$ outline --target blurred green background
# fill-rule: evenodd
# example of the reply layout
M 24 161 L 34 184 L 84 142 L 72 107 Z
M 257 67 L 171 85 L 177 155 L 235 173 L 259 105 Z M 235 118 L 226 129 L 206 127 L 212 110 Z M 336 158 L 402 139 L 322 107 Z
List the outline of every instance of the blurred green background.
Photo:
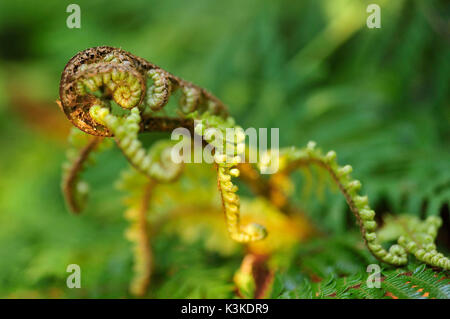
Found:
M 314 139 L 323 150 L 335 149 L 340 163 L 352 164 L 355 177 L 361 180 L 373 206 L 380 212 L 404 212 L 421 216 L 437 214 L 445 220 L 439 243 L 448 247 L 450 180 L 450 92 L 449 5 L 443 1 L 414 1 L 306 0 L 302 1 L 238 0 L 216 1 L 205 0 L 123 1 L 18 1 L 0 1 L 0 298 L 67 297 L 128 297 L 127 288 L 132 271 L 132 255 L 129 244 L 123 235 L 126 226 L 119 192 L 113 186 L 118 170 L 128 165 L 116 148 L 100 156 L 98 166 L 86 175 L 92 186 L 90 204 L 82 216 L 72 216 L 65 207 L 60 190 L 61 169 L 67 144 L 66 139 L 70 125 L 56 104 L 60 75 L 67 61 L 78 52 L 89 47 L 104 45 L 121 47 L 211 91 L 228 105 L 237 122 L 244 127 L 279 127 L 281 146 L 302 146 Z M 211 256 L 203 250 L 202 241 L 187 244 L 176 236 L 162 233 L 153 240 L 157 264 L 155 284 L 148 297 L 231 296 L 231 278 L 240 261 L 239 253 L 228 256 Z M 302 199 L 300 186 L 296 202 L 323 231 L 337 235 L 356 228 L 341 196 L 326 192 L 324 201 L 314 196 Z M 211 266 L 195 277 L 206 287 L 214 287 L 218 291 L 176 295 L 167 279 L 174 274 L 173 264 L 185 262 L 194 265 L 193 259 Z M 82 268 L 82 289 L 66 289 L 66 265 L 77 262 Z M 366 5 L 375 2 L 381 6 L 381 29 L 366 28 Z M 66 6 L 74 2 L 81 6 L 81 29 L 66 28 Z

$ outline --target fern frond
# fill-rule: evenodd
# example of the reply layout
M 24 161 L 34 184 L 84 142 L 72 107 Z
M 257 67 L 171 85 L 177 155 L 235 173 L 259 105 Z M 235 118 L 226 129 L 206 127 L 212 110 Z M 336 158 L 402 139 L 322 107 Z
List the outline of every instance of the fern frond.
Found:
M 385 277 L 381 284 L 382 288 L 396 299 L 419 299 L 423 298 L 421 294 L 416 290 L 405 284 L 402 273 L 394 272 Z
M 432 266 L 439 267 L 446 270 L 450 270 L 450 259 L 438 252 L 435 244 L 434 244 L 438 231 L 439 226 L 443 223 L 439 216 L 430 216 L 423 221 L 421 221 L 414 216 L 402 215 L 402 216 L 387 218 L 384 227 L 380 230 L 381 235 L 389 239 L 398 238 L 398 242 L 405 250 L 414 255 L 417 259 L 426 263 Z
M 407 264 L 407 256 L 405 250 L 398 245 L 393 245 L 387 252 L 380 244 L 375 231 L 377 226 L 374 219 L 375 213 L 369 206 L 367 196 L 361 196 L 357 194 L 361 186 L 360 181 L 351 179 L 350 174 L 353 168 L 349 165 L 341 166 L 337 164 L 335 151 L 331 151 L 324 155 L 320 150 L 316 149 L 314 142 L 309 142 L 306 148 L 300 150 L 293 147 L 288 149 L 280 150 L 280 170 L 279 174 L 289 174 L 300 167 L 313 164 L 318 165 L 327 170 L 343 194 L 351 210 L 354 214 L 358 222 L 365 242 L 368 248 L 376 258 L 386 263 L 398 266 Z M 261 170 L 268 166 L 273 159 L 269 157 L 266 161 L 260 163 Z
M 450 269 L 450 260 L 442 254 L 436 251 L 436 247 L 433 243 L 437 234 L 437 230 L 441 223 L 439 217 L 431 216 L 422 223 L 414 219 L 409 219 L 409 230 L 403 235 L 398 238 L 399 245 L 394 245 L 387 251 L 383 248 L 376 232 L 377 225 L 374 219 L 376 213 L 369 206 L 367 196 L 361 196 L 357 194 L 362 184 L 357 180 L 353 180 L 350 176 L 352 169 L 351 165 L 341 166 L 337 164 L 335 151 L 330 151 L 324 156 L 320 150 L 315 148 L 315 142 L 310 142 L 306 148 L 302 149 L 291 148 L 280 151 L 280 157 L 279 162 L 281 166 L 279 174 L 289 174 L 299 168 L 313 164 L 320 166 L 327 170 L 343 194 L 351 210 L 354 214 L 358 222 L 365 242 L 368 248 L 376 258 L 386 263 L 398 266 L 407 264 L 407 251 L 415 255 L 417 259 L 434 266 L 440 267 L 447 270 Z M 262 169 L 269 164 L 273 160 L 269 157 L 266 161 L 259 164 Z
M 360 299 L 381 299 L 383 298 L 385 293 L 384 290 L 375 288 L 370 288 L 365 285 L 365 283 L 361 283 L 357 288 L 351 288 L 349 289 L 349 293 L 350 297 Z
M 435 272 L 424 265 L 419 265 L 410 275 L 402 277 L 404 283 L 410 286 L 421 293 L 423 297 L 431 298 L 444 299 L 450 299 L 450 279 L 444 274 Z
M 151 259 L 146 218 L 149 192 L 155 182 L 167 183 L 174 181 L 182 171 L 182 165 L 174 163 L 169 155 L 171 144 L 166 142 L 156 143 L 150 151 L 145 150 L 137 135 L 142 131 L 167 130 L 167 122 L 184 123 L 214 149 L 214 160 L 217 170 L 217 182 L 227 226 L 230 237 L 237 242 L 248 243 L 264 239 L 267 234 L 266 228 L 258 224 L 241 225 L 240 199 L 237 193 L 238 187 L 232 181 L 240 175 L 240 164 L 246 153 L 255 151 L 246 149 L 243 131 L 228 114 L 223 104 L 206 90 L 181 79 L 152 64 L 125 51 L 109 47 L 97 47 L 80 52 L 67 65 L 63 73 L 60 86 L 61 107 L 71 122 L 81 130 L 96 137 L 81 151 L 80 160 L 75 160 L 74 169 L 69 171 L 66 185 L 72 186 L 78 178 L 78 172 L 98 140 L 104 137 L 113 137 L 129 162 L 141 173 L 150 179 L 140 202 L 132 204 L 128 216 L 132 223 L 129 239 L 135 243 L 135 265 L 136 277 L 132 284 L 132 291 L 137 294 L 144 294 L 151 272 Z M 375 212 L 370 208 L 368 197 L 359 195 L 361 182 L 351 178 L 352 166 L 338 166 L 334 150 L 324 154 L 311 141 L 305 149 L 292 148 L 281 150 L 281 155 L 277 162 L 281 163 L 281 170 L 267 182 L 277 190 L 275 197 L 269 188 L 268 197 L 274 199 L 271 204 L 286 209 L 289 190 L 290 174 L 297 169 L 305 169 L 307 182 L 315 186 L 309 166 L 313 164 L 329 174 L 338 187 L 359 224 L 365 244 L 374 257 L 383 262 L 396 266 L 402 266 L 408 263 L 408 252 L 427 264 L 449 269 L 449 259 L 437 251 L 434 243 L 441 220 L 436 217 L 430 217 L 423 222 L 413 219 L 406 219 L 406 227 L 393 237 L 399 241 L 387 250 L 382 246 L 375 219 Z M 302 271 L 321 276 L 311 281 L 303 277 L 300 286 L 283 292 L 290 297 L 331 298 L 344 298 L 357 295 L 375 299 L 387 295 L 397 298 L 414 298 L 427 297 L 420 292 L 426 289 L 426 293 L 440 298 L 448 296 L 447 286 L 432 282 L 428 272 L 418 271 L 410 281 L 404 281 L 409 276 L 403 272 L 386 272 L 379 290 L 373 291 L 366 287 L 360 267 L 364 258 L 360 256 L 353 261 L 354 252 L 338 245 L 330 245 L 330 249 L 321 256 L 316 255 L 304 258 L 300 265 Z M 180 89 L 181 95 L 176 119 L 145 118 L 149 113 L 153 115 L 167 104 L 172 93 Z M 204 287 L 198 288 L 194 282 L 185 281 L 179 291 L 190 296 L 202 296 Z M 275 157 L 260 155 L 259 167 L 262 172 Z M 441 195 L 431 206 L 440 205 L 449 193 L 439 191 Z M 214 273 L 207 268 L 198 272 L 199 278 Z M 356 272 L 357 277 L 336 278 L 338 274 L 348 275 Z M 237 133 L 229 138 L 227 128 L 232 128 Z M 319 195 L 324 182 L 319 173 Z M 69 201 L 75 202 L 74 193 L 69 190 Z M 186 277 L 189 271 L 182 268 L 178 273 Z M 218 130 L 220 138 L 211 133 L 210 129 Z M 392 200 L 397 203 L 401 200 L 397 193 Z M 168 286 L 172 289 L 179 284 L 174 281 Z M 120 115 L 112 107 L 121 106 Z M 431 289 L 434 283 L 438 289 Z M 228 153 L 230 145 L 233 152 Z

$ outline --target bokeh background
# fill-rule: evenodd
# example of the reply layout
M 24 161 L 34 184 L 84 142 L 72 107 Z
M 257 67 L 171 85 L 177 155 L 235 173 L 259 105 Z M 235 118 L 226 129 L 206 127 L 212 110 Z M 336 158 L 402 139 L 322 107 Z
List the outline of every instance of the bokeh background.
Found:
M 67 212 L 60 190 L 61 168 L 64 159 L 70 125 L 56 104 L 60 75 L 67 61 L 81 49 L 102 45 L 121 47 L 211 91 L 228 105 L 237 122 L 244 127 L 279 127 L 281 146 L 303 146 L 312 139 L 324 150 L 335 149 L 340 163 L 351 164 L 377 212 L 406 213 L 419 216 L 440 215 L 445 221 L 438 238 L 441 249 L 448 247 L 450 182 L 449 5 L 441 0 L 414 1 L 306 0 L 301 1 L 239 0 L 217 1 L 202 0 L 125 1 L 0 1 L 0 298 L 129 297 L 128 286 L 132 272 L 132 250 L 123 233 L 127 226 L 121 194 L 114 185 L 118 172 L 128 164 L 115 148 L 100 155 L 97 166 L 85 174 L 92 187 L 88 208 L 80 217 Z M 210 233 L 180 234 L 178 228 L 196 227 L 197 221 L 160 230 L 152 239 L 156 265 L 148 297 L 233 297 L 233 274 L 242 260 L 242 249 L 207 244 Z M 329 191 L 317 195 L 301 192 L 306 180 L 298 175 L 296 195 L 293 199 L 322 232 L 331 236 L 342 236 L 358 230 L 341 196 Z M 82 289 L 68 289 L 65 284 L 67 264 L 78 263 L 82 269 Z M 72 2 L 81 6 L 81 29 L 66 28 L 66 6 Z M 381 5 L 381 29 L 368 29 L 366 7 L 370 2 Z M 213 187 L 202 196 L 217 199 L 217 190 Z M 145 137 L 149 144 L 159 135 Z M 216 215 L 222 222 L 220 210 Z

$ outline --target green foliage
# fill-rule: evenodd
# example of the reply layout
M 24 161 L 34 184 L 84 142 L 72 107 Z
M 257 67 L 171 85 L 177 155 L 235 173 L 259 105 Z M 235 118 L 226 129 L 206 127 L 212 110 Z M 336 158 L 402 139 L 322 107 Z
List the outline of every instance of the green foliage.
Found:
M 380 278 L 380 287 L 369 287 L 367 283 L 368 277 L 371 273 L 365 271 L 365 262 L 355 262 L 356 258 L 352 259 L 354 267 L 360 266 L 356 272 L 350 267 L 343 269 L 336 259 L 333 264 L 333 257 L 327 257 L 330 252 L 335 250 L 341 240 L 339 240 L 329 249 L 315 254 L 317 260 L 323 262 L 321 267 L 319 263 L 314 270 L 323 268 L 327 263 L 329 270 L 328 274 L 323 273 L 319 270 L 314 272 L 313 281 L 309 276 L 299 275 L 299 272 L 294 270 L 278 274 L 272 290 L 272 298 L 320 299 L 325 298 L 347 299 L 347 298 L 370 299 L 392 298 L 399 299 L 435 298 L 440 299 L 450 299 L 450 281 L 446 272 L 436 271 L 418 263 L 410 264 L 408 268 L 388 269 L 382 270 Z M 311 264 L 306 261 L 300 267 L 310 273 Z M 317 283 L 317 275 L 325 276 Z M 345 274 L 347 270 L 352 270 L 351 275 Z
M 430 269 L 426 269 L 425 265 L 421 265 L 415 269 L 411 275 L 407 276 L 407 278 L 403 277 L 404 280 L 408 280 L 404 283 L 418 287 L 423 288 L 423 291 L 429 292 L 430 296 L 435 298 L 442 299 L 450 299 L 450 280 L 446 274 L 438 273 L 435 272 Z
M 367 285 L 367 281 L 372 272 L 367 271 L 367 265 L 377 264 L 376 259 L 365 251 L 360 249 L 356 234 L 348 234 L 344 236 L 313 240 L 298 247 L 287 269 L 281 268 L 275 278 L 271 294 L 271 298 L 298 298 L 303 299 L 330 298 L 343 299 L 348 298 L 369 299 L 392 298 L 407 299 L 426 298 L 449 299 L 450 280 L 448 278 L 448 272 L 428 268 L 424 265 L 417 262 L 410 263 L 407 267 L 399 268 L 386 267 L 381 269 L 380 278 L 381 288 L 371 288 Z
M 234 269 L 238 267 L 239 260 L 236 258 L 225 258 L 215 253 L 208 252 L 203 249 L 205 244 L 202 240 L 187 244 L 178 238 L 173 236 L 157 238 L 161 241 L 154 243 L 155 257 L 157 261 L 154 278 L 161 278 L 156 280 L 154 288 L 155 293 L 150 294 L 151 297 L 160 298 L 232 298 L 234 287 L 231 280 L 233 275 Z
M 99 154 L 96 168 L 83 175 L 93 191 L 84 215 L 76 218 L 67 213 L 59 186 L 68 130 L 54 102 L 62 68 L 69 58 L 81 49 L 98 45 L 113 45 L 150 59 L 170 71 L 209 89 L 230 106 L 230 112 L 243 127 L 281 127 L 281 146 L 302 145 L 313 139 L 325 149 L 335 149 L 342 162 L 351 164 L 356 178 L 360 179 L 377 215 L 405 213 L 418 217 L 440 216 L 444 222 L 435 239 L 439 250 L 448 254 L 448 224 L 450 193 L 449 97 L 450 54 L 440 22 L 445 20 L 445 1 L 380 1 L 382 12 L 382 29 L 370 30 L 365 27 L 365 1 L 356 0 L 254 1 L 229 0 L 225 2 L 201 0 L 187 2 L 178 0 L 158 1 L 77 1 L 82 9 L 82 30 L 65 29 L 66 2 L 50 1 L 0 1 L 0 39 L 4 44 L 0 50 L 0 224 L 4 226 L 0 232 L 0 297 L 128 298 L 127 288 L 132 274 L 133 255 L 123 233 L 128 226 L 123 217 L 124 206 L 120 194 L 113 186 L 119 172 L 127 165 L 118 148 Z M 174 209 L 182 222 L 177 231 L 197 230 L 191 236 L 205 243 L 189 247 L 189 233 L 176 240 L 171 240 L 169 227 L 150 231 L 157 267 L 147 296 L 200 296 L 233 297 L 233 276 L 244 254 L 242 250 L 217 245 L 226 242 L 215 230 L 194 220 L 182 219 L 194 204 L 192 193 L 199 194 L 201 205 L 218 204 L 216 189 L 209 180 L 212 174 L 206 170 L 189 181 L 183 179 L 177 187 L 179 207 L 165 197 L 171 190 L 165 187 L 149 217 L 151 221 L 163 219 Z M 355 228 L 343 198 L 326 188 L 320 196 L 315 196 L 319 180 L 312 169 L 311 197 L 302 196 L 307 180 L 298 174 L 292 199 L 326 237 L 324 241 L 304 242 L 272 257 L 277 280 L 299 296 L 315 297 L 317 280 L 333 282 L 360 274 L 366 277 L 365 266 L 376 261 L 363 246 L 359 236 L 343 237 Z M 83 272 L 83 289 L 73 290 L 65 288 L 66 265 L 79 262 Z M 189 281 L 190 289 L 179 291 L 171 276 L 179 261 L 191 266 L 177 279 Z M 380 289 L 348 289 L 341 297 L 385 297 Z M 442 285 L 433 295 L 438 298 L 448 297 L 448 281 L 433 281 L 427 277 L 423 291 Z M 148 134 L 142 138 L 145 148 L 168 135 Z M 196 287 L 213 280 L 215 285 L 205 292 L 194 292 Z M 196 257 L 200 255 L 210 256 L 212 250 L 223 257 L 217 262 Z M 209 215 L 223 223 L 221 211 L 211 210 Z M 250 192 L 239 184 L 244 195 Z M 204 234 L 196 229 L 209 229 Z M 414 267 L 420 266 L 410 257 Z M 336 250 L 327 252 L 329 246 Z

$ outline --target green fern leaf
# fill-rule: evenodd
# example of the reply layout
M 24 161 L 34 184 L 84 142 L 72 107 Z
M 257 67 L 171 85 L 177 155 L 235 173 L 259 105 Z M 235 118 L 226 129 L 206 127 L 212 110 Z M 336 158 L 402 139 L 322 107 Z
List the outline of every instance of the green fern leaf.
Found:
M 415 289 L 420 291 L 425 294 L 429 298 L 446 299 L 450 299 L 450 280 L 442 273 L 436 273 L 430 269 L 426 269 L 426 265 L 421 265 L 415 269 L 413 273 L 409 276 L 405 276 L 401 279 L 404 280 L 405 284 L 408 284 Z
M 392 272 L 394 273 L 389 274 L 382 283 L 381 286 L 385 291 L 392 295 L 393 298 L 398 299 L 423 299 L 422 295 L 416 290 L 406 284 L 404 278 L 402 278 L 402 274 L 396 272 Z

